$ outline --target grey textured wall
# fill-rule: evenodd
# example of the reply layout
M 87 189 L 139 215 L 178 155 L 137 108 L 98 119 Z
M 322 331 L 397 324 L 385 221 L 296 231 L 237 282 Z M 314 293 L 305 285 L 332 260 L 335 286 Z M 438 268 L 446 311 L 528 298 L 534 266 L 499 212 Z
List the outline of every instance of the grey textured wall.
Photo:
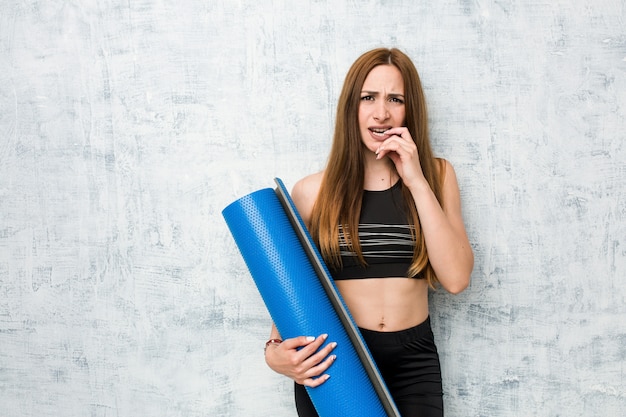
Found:
M 222 208 L 242 195 L 272 185 L 276 175 L 288 185 L 323 166 L 329 147 L 337 97 L 347 68 L 360 53 L 377 46 L 398 46 L 412 56 L 421 73 L 431 111 L 431 129 L 436 152 L 455 164 L 462 189 L 464 215 L 477 259 L 470 289 L 457 297 L 438 292 L 431 296 L 434 327 L 441 354 L 448 416 L 622 416 L 626 407 L 626 259 L 626 76 L 626 6 L 623 0 L 521 2 L 452 0 L 429 2 L 372 0 L 363 2 L 215 1 L 2 1 L 0 8 L 0 407 L 3 416 L 294 416 L 290 383 L 264 366 L 262 349 L 271 321 L 221 217 Z

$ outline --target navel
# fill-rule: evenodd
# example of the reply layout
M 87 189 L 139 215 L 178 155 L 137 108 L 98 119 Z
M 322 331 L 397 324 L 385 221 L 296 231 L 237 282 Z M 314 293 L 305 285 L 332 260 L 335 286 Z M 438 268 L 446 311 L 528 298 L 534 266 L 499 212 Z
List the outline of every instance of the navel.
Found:
M 378 325 L 378 330 L 380 331 L 384 331 L 386 327 L 386 323 L 385 322 L 384 317 L 382 317 Z

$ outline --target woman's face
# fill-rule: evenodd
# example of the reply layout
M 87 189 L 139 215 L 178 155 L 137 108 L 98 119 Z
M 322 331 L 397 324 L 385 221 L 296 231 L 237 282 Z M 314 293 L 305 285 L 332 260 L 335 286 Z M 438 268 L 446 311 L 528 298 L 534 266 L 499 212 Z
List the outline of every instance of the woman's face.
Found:
M 377 151 L 381 143 L 389 137 L 384 132 L 394 127 L 399 127 L 405 125 L 405 107 L 404 84 L 400 71 L 394 65 L 380 65 L 373 68 L 367 76 L 363 85 L 359 106 L 358 118 L 362 141 L 365 147 L 373 152 Z

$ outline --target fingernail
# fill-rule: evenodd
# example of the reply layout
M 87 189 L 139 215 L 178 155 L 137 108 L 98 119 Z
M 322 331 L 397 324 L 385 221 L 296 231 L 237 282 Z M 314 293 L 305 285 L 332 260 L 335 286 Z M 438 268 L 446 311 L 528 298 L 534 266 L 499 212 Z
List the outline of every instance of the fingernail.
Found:
M 337 345 L 337 343 L 336 342 L 332 342 L 331 345 L 332 348 L 334 349 Z
M 306 340 L 307 342 L 311 342 L 315 340 L 315 337 L 310 336 L 306 338 Z
M 325 334 L 321 335 L 322 339 L 325 340 L 328 338 L 328 334 Z

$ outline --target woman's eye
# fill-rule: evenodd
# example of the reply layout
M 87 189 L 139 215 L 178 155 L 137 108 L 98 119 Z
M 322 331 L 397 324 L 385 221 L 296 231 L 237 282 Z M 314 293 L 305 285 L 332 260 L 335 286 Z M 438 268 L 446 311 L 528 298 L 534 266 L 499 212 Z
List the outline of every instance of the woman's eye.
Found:
M 396 97 L 392 98 L 389 100 L 395 103 L 402 104 L 405 102 L 401 99 Z
M 373 100 L 373 97 L 371 96 L 365 96 L 361 97 L 361 100 L 365 101 L 369 101 Z

